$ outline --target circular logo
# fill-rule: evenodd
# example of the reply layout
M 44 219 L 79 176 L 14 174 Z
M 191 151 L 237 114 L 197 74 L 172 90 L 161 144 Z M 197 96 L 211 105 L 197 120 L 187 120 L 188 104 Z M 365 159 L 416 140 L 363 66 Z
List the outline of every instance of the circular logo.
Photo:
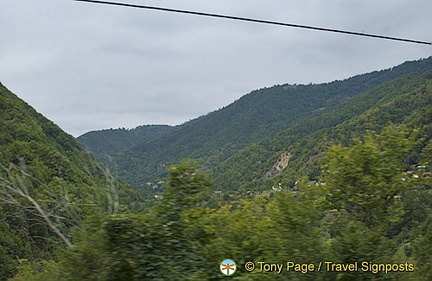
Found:
M 237 266 L 234 260 L 230 259 L 226 259 L 222 261 L 219 266 L 221 273 L 226 276 L 232 276 L 236 271 L 237 270 Z

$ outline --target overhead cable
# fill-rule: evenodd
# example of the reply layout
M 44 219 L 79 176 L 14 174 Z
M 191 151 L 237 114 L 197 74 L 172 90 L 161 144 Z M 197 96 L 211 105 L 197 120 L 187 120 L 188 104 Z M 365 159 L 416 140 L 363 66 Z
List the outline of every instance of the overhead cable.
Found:
M 219 18 L 242 21 L 264 24 L 276 25 L 289 27 L 307 29 L 320 31 L 327 32 L 340 33 L 344 34 L 382 39 L 412 43 L 428 45 L 432 46 L 432 42 L 430 42 L 401 38 L 379 35 L 364 33 L 343 30 L 303 25 L 288 23 L 256 19 L 241 17 L 209 13 L 200 12 L 167 8 L 133 4 L 113 2 L 92 0 L 73 0 L 75 1 L 117 6 L 154 10 L 169 12 L 186 14 L 209 17 Z

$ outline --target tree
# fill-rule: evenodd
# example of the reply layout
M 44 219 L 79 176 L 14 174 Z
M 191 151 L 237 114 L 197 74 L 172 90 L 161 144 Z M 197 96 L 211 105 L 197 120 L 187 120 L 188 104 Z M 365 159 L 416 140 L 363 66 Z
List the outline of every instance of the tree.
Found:
M 211 181 L 204 173 L 199 172 L 197 163 L 185 160 L 178 165 L 173 166 L 168 169 L 169 177 L 165 180 L 167 181 L 166 188 L 158 205 L 155 210 L 155 214 L 158 219 L 155 226 L 160 231 L 158 242 L 159 250 L 164 256 L 169 258 L 165 263 L 166 272 L 170 274 L 170 280 L 181 280 L 185 278 L 178 274 L 184 267 L 184 261 L 188 260 L 191 266 L 195 266 L 199 269 L 199 264 L 205 260 L 199 253 L 201 245 L 195 241 L 201 238 L 193 236 L 193 232 L 189 231 L 205 212 L 200 212 L 200 207 L 208 198 Z M 200 273 L 198 270 L 196 279 L 199 280 Z
M 160 202 L 159 206 L 159 210 L 163 209 L 162 213 L 177 216 L 181 214 L 181 212 L 196 206 L 205 199 L 208 195 L 209 188 L 211 184 L 211 181 L 205 174 L 198 172 L 198 163 L 184 160 L 183 162 L 168 169 L 169 177 L 166 179 L 167 183 L 166 188 L 163 194 L 163 198 Z
M 399 197 L 409 186 L 401 179 L 407 166 L 404 162 L 404 158 L 408 153 L 414 144 L 412 137 L 407 137 L 408 133 L 402 128 L 391 126 L 384 129 L 381 134 L 368 133 L 363 140 L 356 140 L 356 144 L 349 147 L 335 146 L 329 149 L 324 167 L 324 172 L 322 176 L 328 190 L 327 199 L 331 208 L 348 215 L 353 219 L 363 222 L 369 227 L 376 227 L 383 224 L 379 222 L 396 222 L 400 217 L 400 211 L 401 207 Z
M 67 280 L 185 280 L 183 274 L 186 260 L 189 267 L 198 268 L 203 259 L 200 249 L 199 237 L 194 236 L 191 218 L 197 219 L 196 214 L 201 214 L 198 207 L 210 185 L 209 179 L 203 174 L 197 171 L 196 163 L 184 162 L 169 169 L 170 176 L 166 180 L 166 189 L 155 208 L 146 214 L 122 214 L 106 216 L 101 218 L 95 217 L 87 221 L 86 232 L 77 236 L 76 248 L 67 250 L 61 257 L 63 267 L 66 272 Z M 197 270 L 196 277 L 188 276 L 189 280 L 202 280 L 202 274 Z
M 414 144 L 413 138 L 415 132 L 410 135 L 404 127 L 389 126 L 384 129 L 381 134 L 368 133 L 363 140 L 357 140 L 355 145 L 348 147 L 343 147 L 339 145 L 332 147 L 327 154 L 322 179 L 325 183 L 326 197 L 328 204 L 328 209 L 335 213 L 335 217 L 331 222 L 330 232 L 331 236 L 331 259 L 344 264 L 363 261 L 387 263 L 393 262 L 407 262 L 392 260 L 398 248 L 395 235 L 390 233 L 392 226 L 401 221 L 404 213 L 401 199 L 406 191 L 414 185 L 411 181 L 402 181 L 403 173 L 407 167 L 404 160 Z M 373 279 L 388 280 L 393 280 L 398 277 L 358 271 L 354 273 L 340 272 L 335 274 L 334 278 L 338 280 L 369 280 Z
M 61 221 L 67 218 L 60 215 L 55 214 L 43 208 L 34 195 L 31 193 L 29 188 L 32 184 L 29 179 L 35 179 L 26 171 L 24 163 L 22 161 L 20 166 L 12 165 L 12 164 L 7 168 L 2 166 L 3 170 L 5 171 L 7 176 L 0 176 L 0 203 L 7 204 L 24 209 L 28 211 L 37 217 L 41 218 L 52 232 L 65 243 L 68 247 L 73 248 L 74 246 L 62 229 Z M 41 182 L 36 180 L 38 184 L 43 185 Z M 62 204 L 64 202 L 55 202 L 58 204 Z

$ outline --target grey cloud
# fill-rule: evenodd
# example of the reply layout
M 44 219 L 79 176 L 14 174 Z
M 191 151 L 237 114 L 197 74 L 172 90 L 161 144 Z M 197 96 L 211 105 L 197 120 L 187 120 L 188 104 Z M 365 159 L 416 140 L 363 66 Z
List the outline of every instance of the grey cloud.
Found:
M 226 105 L 254 89 L 285 83 L 318 83 L 347 78 L 353 75 L 390 67 L 406 61 L 431 56 L 430 46 L 425 46 L 297 29 L 134 9 L 55 0 L 21 0 L 2 3 L 3 16 L 0 20 L 0 81 L 68 132 L 77 135 L 90 130 L 115 127 L 133 127 L 138 125 L 159 123 L 178 124 Z M 256 0 L 183 1 L 159 0 L 132 0 L 128 3 L 143 4 L 225 14 L 372 33 L 423 40 L 430 40 L 432 2 L 428 0 L 355 1 L 333 0 L 328 1 L 310 0 L 293 1 L 279 0 L 260 1 Z

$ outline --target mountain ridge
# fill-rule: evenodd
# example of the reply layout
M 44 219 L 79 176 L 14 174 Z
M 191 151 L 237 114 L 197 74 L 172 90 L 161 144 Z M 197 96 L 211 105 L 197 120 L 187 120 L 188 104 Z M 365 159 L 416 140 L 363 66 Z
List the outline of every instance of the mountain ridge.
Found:
M 0 83 L 0 265 L 0 280 L 5 280 L 15 273 L 19 264 L 24 260 L 35 261 L 51 255 L 59 245 L 74 247 L 72 229 L 83 229 L 84 219 L 90 215 L 115 213 L 121 210 L 131 210 L 143 203 L 130 203 L 135 199 L 141 198 L 136 191 L 130 189 L 101 165 L 95 161 L 92 155 L 86 152 L 73 136 L 69 135 Z
M 114 171 L 136 188 L 143 187 L 145 182 L 165 177 L 165 168 L 171 164 L 177 162 L 182 158 L 198 159 L 204 169 L 208 170 L 227 159 L 238 151 L 254 143 L 270 138 L 293 125 L 297 121 L 330 109 L 363 92 L 371 89 L 381 84 L 410 73 L 421 73 L 432 68 L 432 58 L 406 62 L 400 65 L 384 70 L 357 75 L 350 78 L 321 84 L 299 85 L 284 84 L 253 91 L 234 102 L 216 111 L 211 112 L 194 120 L 190 123 L 179 126 L 179 129 L 150 142 L 143 142 L 132 147 L 128 147 L 110 156 L 115 164 Z
M 360 137 L 368 130 L 379 131 L 389 123 L 407 125 L 411 130 L 417 127 L 424 131 L 427 126 L 432 120 L 432 70 L 420 75 L 414 74 L 389 82 L 367 92 L 363 93 L 328 112 L 324 112 L 320 115 L 303 120 L 272 138 L 253 144 L 238 152 L 218 166 L 212 173 L 216 188 L 226 190 L 238 188 L 259 190 L 263 186 L 275 185 L 275 181 L 282 181 L 285 187 L 292 187 L 296 181 L 303 176 L 308 176 L 311 180 L 321 173 L 320 158 L 329 145 L 356 137 Z M 267 183 L 260 181 L 263 175 L 277 163 L 280 154 L 290 152 L 290 162 L 279 175 L 281 175 Z M 423 131 L 423 137 L 427 141 L 431 136 Z M 411 117 L 415 122 L 409 121 Z M 237 165 L 240 161 L 242 165 Z M 342 143 L 346 145 L 351 143 Z

